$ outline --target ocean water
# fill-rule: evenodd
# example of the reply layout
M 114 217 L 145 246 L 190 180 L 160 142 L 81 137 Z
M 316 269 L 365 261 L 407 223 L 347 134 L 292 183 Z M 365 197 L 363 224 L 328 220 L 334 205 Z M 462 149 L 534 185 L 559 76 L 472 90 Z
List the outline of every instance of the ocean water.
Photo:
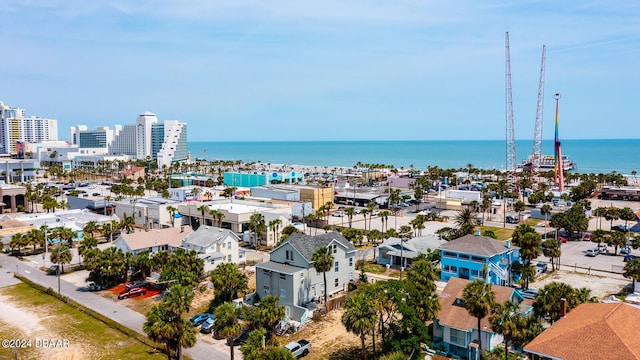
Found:
M 244 162 L 261 162 L 265 164 L 279 164 L 317 166 L 319 171 L 327 167 L 352 167 L 358 163 L 392 165 L 397 168 L 407 168 L 425 169 L 429 166 L 437 166 L 441 168 L 465 168 L 471 163 L 475 168 L 504 170 L 506 161 L 506 145 L 504 140 L 443 141 L 289 141 L 267 142 L 188 142 L 188 148 L 194 158 L 210 160 L 240 160 Z M 608 173 L 614 171 L 623 174 L 630 174 L 633 170 L 640 171 L 640 139 L 614 139 L 610 140 L 562 140 L 562 153 L 569 156 L 577 167 L 575 171 L 581 173 Z M 533 141 L 517 140 L 515 144 L 518 164 L 532 152 Z M 543 140 L 543 154 L 553 155 L 553 140 Z

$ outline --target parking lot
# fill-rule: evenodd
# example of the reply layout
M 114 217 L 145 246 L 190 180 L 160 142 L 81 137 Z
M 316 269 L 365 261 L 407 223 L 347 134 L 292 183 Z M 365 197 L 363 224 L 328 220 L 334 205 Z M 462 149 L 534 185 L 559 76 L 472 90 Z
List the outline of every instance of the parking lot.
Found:
M 598 243 L 587 241 L 570 241 L 567 243 L 561 243 L 561 249 L 562 253 L 560 259 L 561 269 L 573 270 L 579 268 L 584 272 L 599 272 L 603 275 L 618 278 L 623 278 L 620 274 L 624 265 L 624 254 L 620 254 L 620 249 L 618 249 L 618 256 L 614 255 L 614 248 L 608 246 L 609 254 L 601 254 L 594 257 L 586 256 L 586 249 L 595 249 Z M 543 261 L 549 264 L 549 258 L 540 255 L 535 261 Z M 635 250 L 631 249 L 631 254 L 640 255 L 640 250 Z M 610 274 L 612 272 L 617 274 Z

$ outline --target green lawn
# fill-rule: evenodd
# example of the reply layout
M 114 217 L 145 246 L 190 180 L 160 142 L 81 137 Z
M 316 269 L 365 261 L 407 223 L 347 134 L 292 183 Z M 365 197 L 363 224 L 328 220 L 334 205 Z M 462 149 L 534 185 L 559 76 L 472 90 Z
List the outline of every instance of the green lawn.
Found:
M 53 297 L 33 288 L 26 284 L 23 283 L 0 289 L 0 294 L 9 297 L 12 303 L 24 310 L 38 315 L 41 325 L 48 330 L 46 334 L 30 335 L 25 334 L 15 325 L 0 322 L 0 337 L 4 339 L 27 338 L 35 336 L 53 339 L 69 339 L 70 348 L 79 348 L 82 352 L 82 358 L 109 359 L 166 359 L 166 356 L 154 349 L 137 341 L 110 327 L 98 320 L 60 301 Z M 45 350 L 31 348 L 19 350 L 19 358 L 29 359 L 36 358 Z M 13 353 L 11 349 L 0 348 L 0 358 L 4 359 L 13 358 Z M 67 355 L 74 357 L 73 353 Z
M 493 231 L 496 236 L 498 240 L 506 240 L 512 237 L 513 229 L 497 227 L 487 226 L 482 226 L 478 228 L 480 228 L 482 232 L 486 230 L 490 230 Z

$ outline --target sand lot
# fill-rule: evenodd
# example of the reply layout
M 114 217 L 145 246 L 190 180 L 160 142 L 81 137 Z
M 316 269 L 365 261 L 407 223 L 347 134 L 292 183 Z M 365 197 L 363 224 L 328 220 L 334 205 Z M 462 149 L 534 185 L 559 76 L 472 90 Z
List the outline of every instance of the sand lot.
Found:
M 625 287 L 631 285 L 631 280 L 613 278 L 596 275 L 591 275 L 583 273 L 578 273 L 570 271 L 561 270 L 540 277 L 530 284 L 530 287 L 538 289 L 549 283 L 554 281 L 567 283 L 568 284 L 575 288 L 585 287 L 591 290 L 591 294 L 601 300 L 609 296 L 609 295 L 618 293 Z

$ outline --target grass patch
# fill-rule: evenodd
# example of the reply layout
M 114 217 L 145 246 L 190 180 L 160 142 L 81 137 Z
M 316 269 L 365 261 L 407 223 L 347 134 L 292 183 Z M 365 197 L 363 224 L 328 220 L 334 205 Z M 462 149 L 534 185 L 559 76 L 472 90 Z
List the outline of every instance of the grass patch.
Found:
M 530 218 L 527 218 L 523 223 L 530 226 L 534 227 L 543 222 L 543 220 Z
M 63 302 L 54 297 L 24 283 L 21 283 L 2 289 L 0 293 L 10 298 L 12 303 L 26 311 L 31 311 L 40 318 L 40 324 L 47 329 L 46 334 L 33 334 L 33 337 L 59 339 L 68 339 L 71 347 L 83 352 L 83 358 L 109 359 L 163 359 L 167 357 L 156 349 L 142 343 L 136 339 L 110 327 L 103 322 L 78 309 Z M 20 330 L 11 324 L 6 324 L 0 333 L 3 338 L 14 338 Z M 19 358 L 38 358 L 40 350 L 33 348 L 29 349 L 20 349 Z M 13 354 L 12 349 L 0 349 L 0 358 L 11 358 Z M 4 331 L 9 331 L 14 337 L 7 336 Z
M 485 230 L 489 230 L 493 231 L 496 236 L 498 240 L 506 240 L 512 237 L 513 229 L 497 227 L 489 226 L 481 226 L 480 228 L 481 232 L 484 232 Z
M 356 268 L 357 270 L 364 269 L 365 272 L 379 274 L 383 274 L 387 271 L 386 266 L 363 260 L 358 260 L 356 264 Z

